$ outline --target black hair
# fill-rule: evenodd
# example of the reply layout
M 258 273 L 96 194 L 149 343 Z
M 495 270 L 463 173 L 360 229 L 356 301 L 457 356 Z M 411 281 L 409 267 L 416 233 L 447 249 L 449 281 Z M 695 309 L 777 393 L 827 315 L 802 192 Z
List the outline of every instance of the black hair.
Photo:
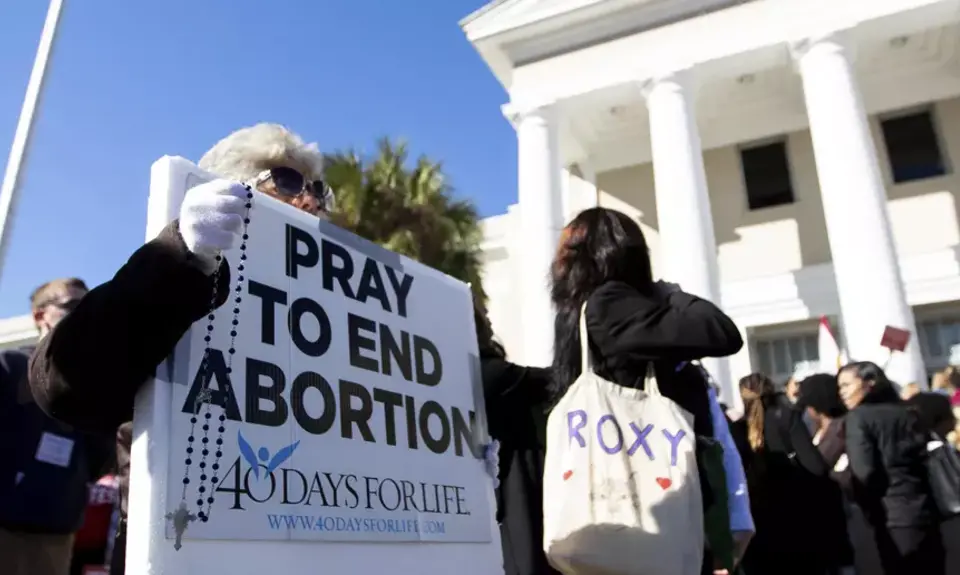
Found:
M 956 421 L 949 398 L 939 393 L 933 392 L 921 392 L 907 400 L 907 404 L 916 415 L 919 423 L 925 431 L 935 431 L 939 433 L 940 428 L 945 427 L 952 428 Z
M 900 397 L 895 384 L 889 379 L 883 369 L 875 363 L 867 361 L 855 361 L 845 365 L 838 370 L 838 375 L 845 371 L 853 371 L 855 375 L 865 383 L 870 383 L 870 389 L 867 394 L 871 401 L 883 401 L 888 402 L 895 401 L 899 401 Z
M 843 416 L 847 410 L 840 397 L 838 384 L 836 376 L 825 373 L 818 373 L 807 377 L 799 382 L 799 389 L 798 406 L 811 408 L 819 414 L 832 418 L 838 418 Z
M 553 395 L 561 394 L 580 375 L 581 349 L 578 325 L 582 305 L 596 289 L 608 282 L 617 281 L 628 284 L 642 293 L 651 293 L 653 286 L 652 267 L 647 243 L 639 224 L 624 213 L 610 209 L 597 207 L 585 210 L 579 214 L 563 229 L 557 252 L 551 267 L 551 298 L 556 310 L 553 370 Z
M 492 357 L 502 359 L 506 357 L 505 349 L 494 338 L 494 334 L 485 310 L 476 300 L 474 304 L 475 327 L 478 344 L 479 357 L 484 358 L 488 358 Z

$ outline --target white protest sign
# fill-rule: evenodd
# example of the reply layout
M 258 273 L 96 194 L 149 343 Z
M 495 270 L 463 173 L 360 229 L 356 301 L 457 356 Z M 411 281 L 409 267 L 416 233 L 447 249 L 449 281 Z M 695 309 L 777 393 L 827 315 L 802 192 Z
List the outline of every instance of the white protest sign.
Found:
M 385 250 L 262 194 L 255 194 L 243 262 L 239 248 L 225 255 L 231 267 L 230 298 L 216 313 L 208 345 L 207 318 L 196 323 L 136 402 L 126 572 L 160 574 L 205 573 L 260 574 L 281 567 L 334 574 L 391 572 L 478 575 L 503 573 L 492 481 L 476 452 L 486 440 L 471 293 L 466 285 L 418 263 Z M 177 216 L 185 190 L 210 178 L 181 158 L 162 158 L 152 167 L 147 239 Z M 177 534 L 171 518 L 182 502 L 193 518 L 209 509 L 209 521 L 190 521 L 177 551 L 174 546 Z M 231 334 L 235 306 L 238 310 L 235 336 Z M 200 390 L 210 380 L 208 402 Z M 200 413 L 192 414 L 199 393 Z

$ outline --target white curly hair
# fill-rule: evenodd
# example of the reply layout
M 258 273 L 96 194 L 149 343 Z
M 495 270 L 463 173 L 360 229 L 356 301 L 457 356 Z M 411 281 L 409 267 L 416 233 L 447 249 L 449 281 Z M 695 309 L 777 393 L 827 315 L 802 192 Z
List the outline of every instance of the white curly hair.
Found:
M 320 179 L 322 175 L 323 158 L 316 143 L 307 144 L 296 134 L 282 125 L 270 123 L 262 123 L 237 130 L 221 140 L 203 155 L 198 165 L 202 169 L 221 177 L 243 182 L 255 178 L 264 170 L 276 167 L 287 167 L 297 170 L 309 180 Z

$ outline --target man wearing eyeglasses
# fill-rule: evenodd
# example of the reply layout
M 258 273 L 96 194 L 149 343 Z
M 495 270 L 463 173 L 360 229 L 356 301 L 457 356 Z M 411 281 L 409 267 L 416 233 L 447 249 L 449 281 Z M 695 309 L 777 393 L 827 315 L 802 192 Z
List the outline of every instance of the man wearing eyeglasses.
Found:
M 34 348 L 0 351 L 0 564 L 5 575 L 65 575 L 69 574 L 74 534 L 81 527 L 87 500 L 88 483 L 96 480 L 112 459 L 113 444 L 102 437 L 88 436 L 46 415 L 35 402 L 28 385 L 28 359 Z M 76 307 L 87 291 L 85 283 L 75 277 L 50 281 L 34 291 L 31 297 L 32 314 L 42 342 L 56 325 Z
M 187 191 L 178 219 L 166 227 L 157 238 L 137 250 L 111 280 L 91 291 L 39 346 L 30 364 L 30 387 L 37 402 L 49 415 L 81 429 L 116 436 L 121 498 L 121 517 L 111 565 L 111 575 L 123 573 L 125 557 L 125 523 L 129 477 L 129 464 L 134 398 L 140 387 L 153 376 L 156 366 L 166 358 L 191 325 L 227 300 L 230 282 L 229 265 L 217 261 L 217 255 L 239 244 L 248 195 L 245 185 L 325 220 L 334 208 L 334 194 L 321 178 L 323 159 L 315 144 L 307 144 L 285 127 L 274 124 L 260 124 L 229 134 L 206 153 L 197 165 L 220 178 Z

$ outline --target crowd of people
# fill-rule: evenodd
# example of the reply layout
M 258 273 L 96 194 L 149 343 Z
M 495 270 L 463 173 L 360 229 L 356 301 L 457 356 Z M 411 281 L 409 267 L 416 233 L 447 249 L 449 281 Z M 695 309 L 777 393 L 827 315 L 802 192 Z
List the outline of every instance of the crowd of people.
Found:
M 558 573 L 544 550 L 543 477 L 547 443 L 545 428 L 551 410 L 581 373 L 586 348 L 597 374 L 623 388 L 643 388 L 651 365 L 662 394 L 692 416 L 695 435 L 715 439 L 723 446 L 729 526 L 738 571 L 750 575 L 915 575 L 960 573 L 957 521 L 939 509 L 928 471 L 932 440 L 947 442 L 957 423 L 950 406 L 959 396 L 954 371 L 935 381 L 934 390 L 903 399 L 878 365 L 855 361 L 836 372 L 807 376 L 785 389 L 762 374 L 751 374 L 739 382 L 745 413 L 732 419 L 718 400 L 718 391 L 698 359 L 734 355 L 744 346 L 738 327 L 716 305 L 653 277 L 646 239 L 636 221 L 615 210 L 594 207 L 579 214 L 564 228 L 550 271 L 551 296 L 556 312 L 553 366 L 533 368 L 512 363 L 497 340 L 480 301 L 474 311 L 490 434 L 500 442 L 497 511 L 506 575 L 547 575 Z M 63 575 L 69 572 L 71 557 L 109 567 L 111 575 L 123 574 L 133 397 L 192 324 L 223 304 L 228 296 L 230 265 L 221 254 L 240 243 L 249 186 L 323 219 L 334 209 L 333 191 L 320 180 L 320 153 L 282 126 L 262 124 L 235 132 L 214 146 L 198 164 L 219 178 L 188 190 L 179 218 L 134 253 L 112 279 L 90 291 L 78 279 L 53 282 L 34 293 L 32 309 L 41 336 L 37 347 L 0 355 L 4 439 L 0 473 L 0 560 L 6 574 Z M 705 548 L 700 573 L 715 574 L 731 571 L 718 563 L 719 549 Z M 105 521 L 100 513 L 83 509 L 96 502 L 116 509 L 117 521 Z M 586 341 L 581 341 L 581 312 L 584 316 Z M 85 535 L 88 527 L 105 539 Z
M 946 438 L 957 424 L 949 393 L 944 389 L 917 393 L 905 400 L 880 366 L 870 362 L 852 362 L 835 373 L 814 374 L 799 380 L 795 394 L 780 393 L 772 381 L 758 373 L 742 379 L 740 386 L 745 405 L 746 417 L 734 423 L 749 474 L 758 535 L 744 561 L 748 574 L 756 560 L 762 573 L 787 556 L 792 561 L 812 560 L 820 563 L 812 572 L 893 573 L 952 573 L 960 571 L 960 526 L 956 517 L 939 511 L 927 465 L 932 438 L 941 440 L 953 451 L 958 448 Z

